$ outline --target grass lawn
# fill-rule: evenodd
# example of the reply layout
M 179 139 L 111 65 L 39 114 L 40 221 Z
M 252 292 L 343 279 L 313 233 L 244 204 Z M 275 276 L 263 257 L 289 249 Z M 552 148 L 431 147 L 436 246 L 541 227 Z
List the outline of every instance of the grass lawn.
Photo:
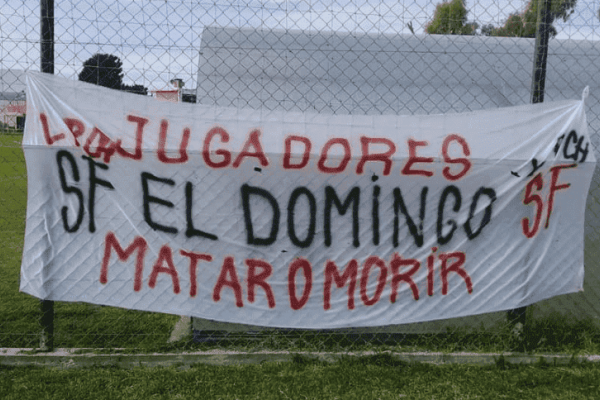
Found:
M 0 304 L 0 346 L 4 347 L 31 346 L 36 339 L 34 334 L 37 330 L 38 309 L 37 301 L 29 296 L 18 293 L 20 264 L 22 254 L 25 225 L 26 197 L 26 173 L 23 153 L 20 147 L 22 135 L 17 133 L 0 133 L 0 267 L 2 272 L 0 280 L 0 293 L 2 297 Z
M 39 300 L 19 292 L 19 277 L 24 238 L 27 194 L 26 169 L 23 153 L 21 146 L 22 134 L 14 133 L 0 132 L 0 249 L 0 295 L 2 299 L 0 303 L 0 347 L 36 347 L 39 343 Z M 148 347 L 155 348 L 165 344 L 178 317 L 171 315 L 143 312 L 78 303 L 62 303 L 55 303 L 55 347 Z
M 388 356 L 373 356 L 354 359 L 346 359 L 330 364 L 298 357 L 291 363 L 264 363 L 259 365 L 213 366 L 198 364 L 186 369 L 173 367 L 120 369 L 116 368 L 52 369 L 17 367 L 0 367 L 0 398 L 9 399 L 238 399 L 397 399 L 401 398 L 416 399 L 597 399 L 600 392 L 600 365 L 589 363 L 557 367 L 543 364 L 512 366 L 499 364 L 489 367 L 453 365 L 408 364 L 397 361 Z

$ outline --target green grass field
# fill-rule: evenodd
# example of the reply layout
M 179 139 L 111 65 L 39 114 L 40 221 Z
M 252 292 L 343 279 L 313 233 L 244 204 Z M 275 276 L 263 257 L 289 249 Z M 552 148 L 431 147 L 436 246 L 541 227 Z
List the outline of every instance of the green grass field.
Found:
M 55 303 L 55 347 L 82 348 L 124 348 L 137 351 L 165 351 L 212 348 L 217 347 L 248 351 L 265 349 L 323 351 L 369 350 L 416 351 L 426 350 L 439 351 L 501 352 L 514 351 L 600 354 L 600 329 L 589 321 L 572 322 L 558 316 L 530 322 L 521 336 L 515 337 L 509 324 L 494 330 L 469 331 L 453 329 L 437 334 L 403 335 L 388 337 L 366 335 L 350 338 L 342 335 L 302 332 L 265 331 L 259 334 L 233 334 L 226 338 L 208 343 L 193 343 L 187 338 L 175 344 L 166 344 L 178 316 L 137 311 L 79 303 Z M 0 132 L 0 259 L 0 347 L 37 347 L 39 343 L 39 300 L 19 292 L 19 275 L 25 228 L 26 200 L 26 170 L 21 144 L 22 134 Z
M 347 358 L 331 364 L 298 357 L 290 363 L 265 363 L 257 365 L 213 366 L 199 364 L 186 368 L 176 366 L 147 368 L 139 367 L 131 369 L 107 368 L 63 369 L 23 367 L 0 367 L 0 398 L 9 399 L 259 399 L 487 399 L 597 399 L 600 392 L 600 363 L 574 364 L 560 367 L 542 364 L 512 366 L 502 364 L 486 367 L 454 365 L 407 364 L 386 356 L 371 357 Z
M 0 305 L 0 347 L 36 347 L 39 343 L 39 300 L 19 292 L 19 277 L 25 229 L 27 190 L 25 161 L 21 147 L 22 134 L 2 132 L 0 136 L 0 206 L 0 266 L 2 273 L 0 279 L 0 294 L 2 298 Z M 155 347 L 165 345 L 173 327 L 178 318 L 176 316 L 96 306 L 80 303 L 55 303 L 55 347 Z

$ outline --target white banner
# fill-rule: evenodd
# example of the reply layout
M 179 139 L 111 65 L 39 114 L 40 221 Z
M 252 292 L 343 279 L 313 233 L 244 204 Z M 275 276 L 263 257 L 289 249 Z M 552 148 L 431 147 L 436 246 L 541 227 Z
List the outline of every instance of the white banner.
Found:
M 583 290 L 583 234 L 585 202 L 595 164 L 582 99 L 458 114 L 402 116 L 332 115 L 228 108 L 166 102 L 39 73 L 27 74 L 27 119 L 23 144 L 28 172 L 28 205 L 20 290 L 43 299 L 85 302 L 264 326 L 304 328 L 336 328 L 409 323 L 512 309 L 557 295 Z

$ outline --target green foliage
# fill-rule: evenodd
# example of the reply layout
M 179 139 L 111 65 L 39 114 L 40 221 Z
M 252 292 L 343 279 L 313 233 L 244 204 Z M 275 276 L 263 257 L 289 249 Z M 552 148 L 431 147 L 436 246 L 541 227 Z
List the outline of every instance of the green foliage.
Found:
M 537 17 L 531 10 L 527 10 L 522 14 L 511 14 L 503 26 L 492 30 L 491 34 L 492 36 L 513 37 L 526 37 L 533 38 L 536 34 L 536 27 Z M 552 26 L 550 35 L 553 36 L 557 33 Z
M 117 56 L 108 54 L 96 54 L 84 62 L 83 68 L 78 77 L 80 81 L 96 84 L 105 87 L 142 95 L 148 95 L 148 89 L 142 85 L 132 84 L 134 85 L 127 85 L 123 84 L 123 73 L 122 62 Z
M 503 26 L 497 27 L 491 24 L 483 25 L 478 33 L 479 24 L 475 22 L 467 22 L 467 12 L 465 0 L 452 0 L 438 4 L 433 19 L 427 24 L 425 31 L 430 34 L 463 35 L 472 35 L 479 34 L 485 36 L 514 37 L 523 37 L 534 38 L 536 34 L 539 4 L 543 0 L 530 0 L 523 11 L 513 13 L 508 17 Z M 566 22 L 573 13 L 578 0 L 550 0 L 550 24 L 549 31 L 551 38 L 557 34 L 556 28 L 552 25 L 558 18 Z M 600 20 L 600 9 L 597 14 Z
M 523 37 L 534 38 L 536 34 L 538 11 L 541 0 L 530 0 L 523 12 L 511 14 L 503 26 L 499 27 L 493 27 L 490 25 L 486 25 L 485 30 L 482 28 L 482 35 L 490 36 L 511 37 Z M 574 10 L 577 0 L 551 0 L 549 21 L 551 25 L 557 19 L 562 19 L 566 22 Z M 551 37 L 555 36 L 557 32 L 554 26 L 550 26 L 549 31 Z
M 426 26 L 425 31 L 430 34 L 470 35 L 474 35 L 478 26 L 475 22 L 467 23 L 467 16 L 468 12 L 466 8 L 464 0 L 452 0 L 437 5 L 433 19 Z
M 122 62 L 117 56 L 106 54 L 96 54 L 84 62 L 83 68 L 78 77 L 80 81 L 88 82 L 105 87 L 115 89 L 121 89 L 123 77 Z

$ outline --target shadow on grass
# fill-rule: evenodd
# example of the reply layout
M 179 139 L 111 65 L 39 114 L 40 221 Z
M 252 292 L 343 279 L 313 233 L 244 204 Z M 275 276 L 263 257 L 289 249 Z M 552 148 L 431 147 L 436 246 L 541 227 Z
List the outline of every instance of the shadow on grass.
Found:
M 553 314 L 543 318 L 531 319 L 520 331 L 508 323 L 485 329 L 448 328 L 445 332 L 418 334 L 390 333 L 342 333 L 325 330 L 287 330 L 268 329 L 251 332 L 195 331 L 191 342 L 177 344 L 187 349 L 207 350 L 219 348 L 246 349 L 250 351 L 271 350 L 343 352 L 350 351 L 383 351 L 388 350 L 402 352 L 427 351 L 432 352 L 470 352 L 495 353 L 514 352 L 531 353 L 600 354 L 600 326 L 590 319 L 578 320 L 557 314 Z

